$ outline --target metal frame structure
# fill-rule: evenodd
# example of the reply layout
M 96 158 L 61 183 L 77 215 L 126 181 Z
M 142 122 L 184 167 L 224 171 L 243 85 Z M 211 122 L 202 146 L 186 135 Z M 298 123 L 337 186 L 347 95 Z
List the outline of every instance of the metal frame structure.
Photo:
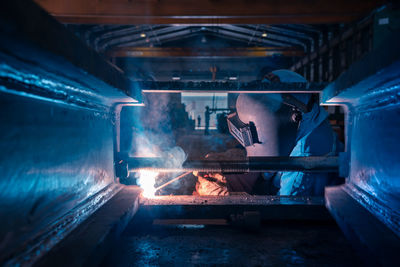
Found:
M 207 93 L 205 92 L 236 93 L 319 93 L 328 85 L 325 83 L 265 83 L 261 81 L 255 81 L 246 83 L 238 82 L 182 82 L 178 81 L 170 82 L 161 82 L 146 81 L 142 82 L 137 82 L 144 93 L 170 93 L 193 92 L 200 92 Z
M 322 45 L 301 59 L 290 68 L 292 70 L 301 74 L 309 81 L 315 82 L 324 81 L 333 81 L 353 63 L 359 60 L 367 53 L 372 50 L 373 46 L 372 44 L 373 38 L 372 34 L 373 28 L 373 19 L 370 17 L 341 32 L 342 33 L 336 32 L 337 36 L 328 40 L 328 36 L 324 33 Z
M 277 25 L 256 25 L 252 26 L 240 25 L 206 25 L 202 26 L 184 25 L 122 25 L 118 26 L 112 25 L 88 26 L 84 25 L 69 25 L 69 28 L 74 31 L 85 40 L 88 45 L 100 52 L 117 50 L 121 48 L 134 47 L 141 47 L 150 45 L 161 46 L 172 41 L 185 38 L 196 35 L 212 35 L 221 38 L 235 40 L 243 43 L 243 47 L 254 46 L 269 46 L 293 48 L 300 49 L 307 52 L 312 50 L 314 39 L 318 36 L 322 35 L 323 28 L 317 26 L 301 25 L 294 27 L 288 27 Z M 263 37 L 263 33 L 267 34 Z

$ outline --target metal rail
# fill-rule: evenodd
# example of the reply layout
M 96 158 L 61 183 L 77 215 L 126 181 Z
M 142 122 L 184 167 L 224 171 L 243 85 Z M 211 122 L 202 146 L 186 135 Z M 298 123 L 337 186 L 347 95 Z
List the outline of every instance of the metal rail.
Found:
M 158 158 L 130 158 L 125 161 L 128 167 L 129 172 L 135 172 L 145 170 L 149 170 L 157 172 L 190 172 L 194 171 L 211 173 L 215 172 L 228 174 L 233 173 L 264 172 L 287 171 L 316 172 L 338 172 L 339 168 L 339 158 L 331 156 L 311 156 L 309 157 L 253 157 L 237 161 L 217 161 L 207 160 L 187 161 L 180 167 L 169 167 L 165 160 Z
M 138 83 L 143 92 L 148 93 L 170 93 L 193 92 L 213 92 L 236 93 L 320 93 L 327 85 L 327 83 L 265 83 L 260 81 L 244 82 L 195 82 L 191 81 L 187 82 L 178 81 L 170 82 L 163 82 L 143 81 Z

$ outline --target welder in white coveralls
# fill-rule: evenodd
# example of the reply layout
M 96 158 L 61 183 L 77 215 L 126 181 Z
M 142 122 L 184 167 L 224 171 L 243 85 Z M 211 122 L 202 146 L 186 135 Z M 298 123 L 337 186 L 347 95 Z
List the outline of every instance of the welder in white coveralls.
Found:
M 318 96 L 310 94 L 240 94 L 236 103 L 237 112 L 227 117 L 231 133 L 246 149 L 247 157 L 258 156 L 336 156 L 341 149 L 343 145 L 339 142 L 327 119 L 328 115 L 324 108 L 319 105 Z M 281 173 L 274 173 L 231 175 L 224 175 L 217 173 L 194 173 L 198 178 L 195 193 L 201 195 L 228 195 L 236 191 L 242 191 L 252 194 L 257 191 L 255 187 L 260 186 L 260 178 L 266 184 L 279 190 L 276 194 L 283 195 L 308 196 L 323 196 L 325 186 L 339 183 L 337 176 L 327 173 L 283 172 Z M 307 82 L 301 75 L 287 70 L 276 70 L 264 76 L 263 82 L 274 83 L 274 82 L 297 83 Z M 211 155 L 211 159 L 243 159 L 246 155 L 238 155 L 236 151 L 229 151 L 225 153 Z M 249 129 L 246 134 L 251 135 L 251 142 L 242 134 L 244 129 Z M 269 194 L 274 191 L 270 188 L 263 194 Z

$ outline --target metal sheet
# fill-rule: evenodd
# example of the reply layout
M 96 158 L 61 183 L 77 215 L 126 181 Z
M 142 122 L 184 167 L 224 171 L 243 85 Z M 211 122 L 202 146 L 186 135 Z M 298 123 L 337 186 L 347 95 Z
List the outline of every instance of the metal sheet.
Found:
M 392 35 L 382 42 L 382 45 L 371 52 L 358 62 L 354 64 L 333 83 L 325 89 L 322 95 L 323 103 L 342 103 L 348 106 L 347 123 L 347 150 L 350 154 L 350 171 L 344 190 L 360 203 L 370 212 L 400 237 L 400 162 L 400 145 L 399 141 L 400 127 L 400 54 L 398 49 L 399 39 L 399 32 L 394 31 Z M 339 206 L 332 209 L 339 210 L 343 207 Z
M 349 186 L 349 190 L 382 220 L 386 223 L 400 235 L 400 223 L 397 218 L 400 218 L 400 165 L 399 161 L 400 157 L 400 146 L 399 142 L 400 124 L 399 114 L 400 112 L 400 102 L 394 105 L 384 107 L 373 110 L 368 109 L 357 113 L 354 118 L 353 125 L 351 145 L 351 164 Z
M 27 63 L 34 64 L 51 70 L 58 75 L 66 75 L 77 80 L 86 80 L 90 77 L 93 83 L 97 84 L 101 83 L 101 90 L 110 97 L 122 98 L 125 97 L 129 99 L 128 95 L 132 97 L 136 100 L 141 100 L 141 93 L 131 80 L 125 77 L 122 71 L 103 59 L 100 55 L 86 46 L 72 33 L 67 30 L 64 25 L 59 23 L 36 4 L 32 1 L 21 0 L 9 1 L 11 2 L 4 1 L 0 2 L 0 33 L 1 37 L 0 48 L 0 52 L 6 52 L 6 54 L 13 54 L 18 58 Z
M 27 241 L 44 233 L 48 227 L 81 202 L 98 192 L 113 181 L 114 172 L 113 167 L 113 132 L 109 114 L 74 106 L 1 92 L 0 97 L 0 174 L 0 218 L 1 262 L 14 251 L 25 247 Z M 83 210 L 82 216 L 91 210 Z

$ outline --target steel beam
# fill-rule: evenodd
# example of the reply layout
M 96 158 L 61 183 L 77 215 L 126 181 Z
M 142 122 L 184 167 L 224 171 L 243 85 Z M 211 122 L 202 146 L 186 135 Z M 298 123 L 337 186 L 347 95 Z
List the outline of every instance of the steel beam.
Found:
M 337 79 L 324 89 L 321 100 L 322 103 L 342 103 L 347 102 L 351 103 L 358 102 L 361 97 L 371 99 L 377 95 L 372 89 L 376 87 L 382 92 L 390 92 L 384 85 L 391 89 L 396 90 L 399 78 L 400 52 L 398 45 L 400 42 L 400 31 L 396 30 L 392 35 L 387 37 L 382 43 L 382 45 L 367 53 L 361 59 L 350 66 L 347 71 L 341 74 Z M 383 101 L 373 101 L 377 104 L 382 105 L 394 100 L 394 92 L 392 97 L 388 98 Z
M 240 93 L 319 93 L 324 89 L 327 84 L 325 83 L 274 83 L 270 84 L 259 81 L 255 81 L 247 83 L 235 82 L 149 82 L 139 82 L 139 85 L 143 92 L 148 93 L 170 93 L 193 92 L 203 92 Z
M 188 28 L 181 29 L 181 28 L 177 29 L 173 29 L 173 27 L 172 26 L 169 32 L 165 31 L 166 33 L 162 35 L 156 36 L 158 37 L 152 36 L 151 35 L 148 39 L 150 44 L 151 43 L 157 41 L 162 41 L 166 40 L 170 41 L 176 38 L 179 38 L 186 37 L 191 34 L 200 30 L 195 30 L 188 27 Z M 119 47 L 125 47 L 142 46 L 146 44 L 147 43 L 145 38 L 137 39 L 136 39 L 129 41 L 132 37 L 129 37 L 129 36 L 124 39 L 126 40 L 118 39 L 108 42 L 106 47 L 101 48 L 104 49 L 111 46 L 111 45 L 115 45 Z
M 112 198 L 106 204 L 101 207 L 91 216 L 84 221 L 41 259 L 34 266 L 85 266 L 87 265 L 96 266 L 100 265 L 104 255 L 116 245 L 124 230 L 128 224 L 134 217 L 139 207 L 139 197 L 142 190 L 136 186 L 125 186 Z M 53 231 L 54 236 L 62 234 L 62 227 Z M 18 262 L 22 265 L 30 265 L 25 258 Z M 79 213 L 75 216 L 79 218 Z
M 372 266 L 393 266 L 399 262 L 400 238 L 381 221 L 372 214 L 361 204 L 349 194 L 344 185 L 340 187 L 327 187 L 325 190 L 325 200 L 327 208 L 353 246 L 362 258 Z
M 212 1 L 185 0 L 162 1 L 145 0 L 139 1 L 113 0 L 115 1 L 81 0 L 71 0 L 67 3 L 62 0 L 49 1 L 45 0 L 35 0 L 49 12 L 63 22 L 70 23 L 111 24 L 166 24 L 187 23 L 194 24 L 198 23 L 229 24 L 271 24 L 294 23 L 334 23 L 351 21 L 363 15 L 386 1 L 383 0 L 366 0 L 361 2 L 357 0 L 342 0 L 332 1 L 320 0 L 311 2 L 306 0 L 295 0 L 277 1 L 273 0 L 257 1 L 228 0 Z
M 5 54 L 1 61 L 10 64 L 14 60 L 12 67 L 22 73 L 23 68 L 27 75 L 41 81 L 45 79 L 43 73 L 49 73 L 47 79 L 51 80 L 56 76 L 63 76 L 62 80 L 74 83 L 74 87 L 83 87 L 90 88 L 90 95 L 96 94 L 120 99 L 124 98 L 128 101 L 133 101 L 127 96 L 131 96 L 135 100 L 141 101 L 141 92 L 134 87 L 134 82 L 128 79 L 121 70 L 105 60 L 97 53 L 85 45 L 74 35 L 37 5 L 31 1 L 17 0 L 0 2 L 0 54 Z M 23 79 L 23 83 L 31 83 L 32 79 Z M 54 87 L 47 82 L 50 91 L 55 91 Z M 35 76 L 31 75 L 34 69 L 39 69 Z M 70 90 L 80 94 L 85 90 Z M 68 89 L 72 88 L 71 84 L 63 87 Z M 4 77 L 4 72 L 0 70 L 0 74 Z
M 140 34 L 127 34 L 123 36 L 112 36 L 108 37 L 109 41 L 103 41 L 105 42 L 97 47 L 101 50 L 106 50 L 112 47 L 128 47 L 143 46 L 149 43 L 161 43 L 166 40 L 170 40 L 174 38 L 185 36 L 189 35 L 200 30 L 198 29 L 193 29 L 189 27 L 181 27 L 167 27 L 156 31 L 150 32 L 152 31 L 146 31 L 148 36 L 146 38 L 138 36 Z
M 339 166 L 339 161 L 338 157 L 331 156 L 327 157 L 319 156 L 311 156 L 309 157 L 252 157 L 239 161 L 221 161 L 207 160 L 187 161 L 181 166 L 171 167 L 166 165 L 165 160 L 158 158 L 128 158 L 125 162 L 127 165 L 130 172 L 149 170 L 157 172 L 186 172 L 191 171 L 206 172 L 210 173 L 214 172 L 223 173 L 240 173 L 257 172 L 280 171 L 291 171 L 314 172 L 338 172 Z
M 238 39 L 243 40 L 250 40 L 251 36 L 248 32 L 243 31 L 241 32 L 232 30 L 228 30 L 224 28 L 220 27 L 222 28 L 218 28 L 215 32 L 219 35 L 223 35 L 229 37 Z M 261 38 L 257 39 L 257 42 L 266 45 L 271 45 L 287 47 L 291 47 L 294 45 L 293 44 L 286 41 L 279 40 L 267 38 Z
M 275 47 L 253 47 L 249 48 L 245 47 L 239 48 L 225 48 L 221 49 L 215 48 L 191 48 L 169 47 L 152 47 L 154 48 L 146 47 L 128 47 L 126 48 L 121 48 L 112 50 L 108 54 L 109 57 L 142 57 L 146 58 L 151 57 L 269 57 L 278 55 L 282 56 L 299 57 L 304 55 L 304 51 L 295 48 L 283 49 Z
M 151 198 L 140 197 L 140 208 L 135 217 L 137 221 L 152 223 L 153 222 L 175 222 L 180 223 L 200 220 L 200 223 L 209 223 L 213 224 L 233 221 L 231 216 L 244 215 L 248 212 L 257 212 L 262 221 L 292 220 L 331 221 L 332 218 L 324 206 L 324 202 L 322 197 L 316 197 L 276 196 L 255 196 L 247 195 L 213 196 L 158 196 Z
M 339 60 L 339 55 L 333 51 L 339 49 L 340 45 L 344 44 L 353 38 L 353 37 L 371 27 L 372 19 L 370 18 L 350 28 L 343 33 L 337 36 L 328 42 L 324 43 L 319 49 L 301 59 L 289 68 L 292 70 L 300 73 L 300 70 L 306 68 L 310 68 L 313 61 L 318 59 L 322 57 L 327 57 L 321 61 L 328 61 L 324 63 L 327 68 L 330 64 L 328 62 L 330 57 L 333 61 Z M 326 77 L 324 77 L 325 82 L 329 80 L 331 81 L 337 78 L 343 70 L 338 68 L 340 67 L 336 62 L 332 62 L 333 67 L 332 65 L 332 69 L 324 68 L 324 72 L 327 72 Z M 346 58 L 347 61 L 352 63 L 357 59 L 361 58 L 361 54 L 358 57 L 352 56 Z M 354 48 L 350 49 L 351 52 L 355 51 Z
M 293 46 L 297 45 L 303 47 L 305 51 L 306 49 L 306 44 L 303 42 L 298 40 L 298 39 L 291 37 L 284 36 L 281 34 L 277 34 L 269 32 L 266 37 L 262 37 L 261 40 L 269 40 L 288 44 L 289 45 Z M 244 34 L 247 34 L 251 36 L 250 33 L 254 33 L 255 32 L 260 37 L 263 32 L 264 31 L 259 31 L 255 29 L 249 29 L 245 27 L 241 26 L 233 25 L 224 25 L 223 28 L 228 31 L 231 31 Z

